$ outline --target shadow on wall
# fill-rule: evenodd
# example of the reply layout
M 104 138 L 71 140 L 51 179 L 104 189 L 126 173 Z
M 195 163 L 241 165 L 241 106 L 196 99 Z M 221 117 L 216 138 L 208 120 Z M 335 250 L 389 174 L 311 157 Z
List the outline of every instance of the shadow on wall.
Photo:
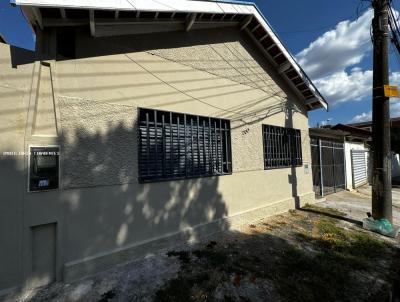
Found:
M 288 180 L 291 185 L 292 189 L 292 196 L 294 200 L 296 209 L 300 209 L 301 205 L 300 204 L 300 199 L 298 195 L 297 182 L 297 176 L 296 167 L 292 165 L 290 170 L 291 172 L 292 173 L 288 176 Z M 294 127 L 293 118 L 294 112 L 298 111 L 295 108 L 292 103 L 288 103 L 286 108 L 285 115 L 285 127 L 288 128 L 292 128 Z M 302 135 L 301 139 L 303 140 L 304 138 Z
M 89 60 L 96 57 L 144 51 L 163 58 L 167 61 L 172 61 L 228 79 L 244 85 L 243 89 L 219 94 L 209 94 L 200 101 L 206 106 L 213 107 L 215 116 L 228 118 L 233 122 L 232 129 L 251 125 L 259 122 L 266 118 L 286 111 L 287 97 L 280 89 L 287 92 L 291 89 L 282 84 L 282 80 L 278 74 L 271 72 L 272 68 L 248 36 L 242 33 L 236 28 L 207 30 L 206 35 L 204 30 L 199 30 L 192 32 L 173 32 L 161 34 L 148 34 L 145 40 L 142 35 L 91 39 L 86 29 L 76 30 L 81 41 L 76 48 L 75 58 L 87 58 L 86 63 L 103 64 L 117 64 L 126 63 L 132 60 L 142 69 L 144 64 L 153 62 L 142 59 L 136 62 L 126 54 L 126 58 L 115 58 L 105 61 Z M 265 92 L 267 96 L 246 101 L 242 104 L 219 109 L 218 104 L 209 103 L 208 99 L 227 96 L 235 93 L 243 93 L 254 89 L 259 89 Z M 114 75 L 119 76 L 126 74 L 146 73 L 146 70 L 140 70 L 100 72 L 86 72 L 82 70 L 78 73 L 63 73 L 62 76 L 66 78 L 82 76 L 83 79 Z M 63 88 L 63 92 L 77 94 L 90 90 L 109 91 L 134 87 L 138 84 L 133 81 L 132 83 L 107 85 L 93 86 L 92 81 L 88 87 L 82 86 L 71 91 Z M 183 80 L 170 80 L 167 84 L 176 91 L 160 94 L 147 94 L 139 97 L 143 98 L 169 96 L 177 93 L 182 94 L 178 87 L 183 83 L 190 83 L 191 79 Z M 13 65 L 24 64 L 34 60 L 33 56 L 26 54 L 21 50 L 11 49 Z M 188 95 L 188 100 L 179 100 L 180 104 L 191 102 L 199 102 L 192 95 L 211 87 L 202 87 L 183 91 Z M 132 102 L 138 96 L 126 94 L 128 95 L 108 98 L 106 102 Z M 156 103 L 153 106 L 161 107 L 175 104 L 175 101 L 171 103 L 166 102 Z M 158 70 L 152 70 L 153 76 L 157 77 L 157 73 L 166 73 L 162 68 Z M 239 42 L 240 50 L 232 48 L 231 42 Z M 140 87 L 159 84 L 157 81 L 153 83 L 139 83 Z M 56 60 L 68 60 L 70 59 L 59 55 Z M 228 88 L 232 83 L 213 88 Z M 300 113 L 305 115 L 305 109 L 296 109 Z M 201 47 L 198 49 L 190 49 L 190 46 Z M 186 52 L 181 50 L 187 46 Z M 166 52 L 162 50 L 172 50 Z
M 47 209 L 43 209 L 44 201 L 49 200 L 58 204 L 58 213 L 62 213 L 62 224 L 57 225 L 65 229 L 56 230 L 64 248 L 63 259 L 56 260 L 65 263 L 139 244 L 181 231 L 183 236 L 163 243 L 164 247 L 179 244 L 185 241 L 197 241 L 203 236 L 215 232 L 229 229 L 229 223 L 222 219 L 228 215 L 227 207 L 218 189 L 219 177 L 210 177 L 142 184 L 137 182 L 137 144 L 128 145 L 130 152 L 120 145 L 121 141 L 137 141 L 137 123 L 128 126 L 124 123 L 116 123 L 104 131 L 97 129 L 90 131 L 86 128 L 77 128 L 70 133 L 63 131 L 57 142 L 61 151 L 61 188 L 57 191 L 27 193 L 26 202 L 29 208 L 42 213 L 36 215 L 43 218 Z M 7 230 L 6 234 L 0 231 L 1 238 L 5 244 L 0 250 L 0 288 L 8 288 L 21 282 L 20 266 L 15 263 L 21 263 L 18 254 L 20 235 L 23 223 L 19 204 L 15 200 L 22 200 L 26 187 L 22 188 L 26 174 L 17 168 L 18 158 L 0 156 L 1 176 L 8 175 L 1 183 L 2 192 L 0 210 L 0 230 Z M 156 244 L 148 246 L 144 252 L 139 250 L 139 256 L 154 252 L 160 247 Z M 119 262 L 128 261 L 134 258 L 128 253 L 114 263 L 101 267 L 102 270 Z M 52 276 L 42 274 L 31 278 L 52 280 Z M 82 264 L 88 272 L 95 268 L 90 262 Z M 215 222 L 206 228 L 191 228 L 208 222 Z M 28 213 L 32 218 L 36 213 Z M 71 137 L 75 138 L 73 142 L 69 141 Z M 18 184 L 18 190 L 13 188 Z
M 14 69 L 18 67 L 18 65 L 22 65 L 32 63 L 36 61 L 37 60 L 37 56 L 35 51 L 33 51 L 25 49 L 10 45 L 10 49 L 11 65 Z
M 6 150 L 3 149 L 0 154 L 0 242 L 0 290 L 14 286 L 20 282 L 21 269 L 20 262 L 20 244 L 22 224 L 21 207 L 23 195 L 25 191 L 25 176 L 18 161 L 20 159 L 16 156 L 9 156 L 1 153 Z M 11 152 L 16 150 L 7 150 Z
M 59 139 L 62 162 L 62 176 L 65 189 L 62 193 L 65 208 L 67 233 L 66 244 L 68 251 L 67 262 L 129 245 L 141 243 L 180 231 L 184 231 L 186 240 L 197 240 L 201 235 L 197 229 L 189 229 L 197 225 L 216 221 L 211 231 L 221 231 L 229 228 L 229 224 L 221 219 L 228 215 L 226 206 L 218 189 L 218 177 L 199 178 L 177 181 L 168 181 L 144 184 L 139 184 L 137 178 L 137 135 L 136 123 L 129 128 L 123 123 L 119 123 L 103 133 L 98 130 L 91 133 L 85 128 L 77 128 L 71 133 L 65 132 Z M 74 143 L 70 142 L 69 137 L 75 137 Z
M 193 95 L 211 87 L 204 87 L 182 91 L 178 87 L 183 83 L 189 83 L 192 79 L 178 80 L 169 80 L 167 84 L 176 91 L 159 94 L 151 94 L 141 95 L 140 98 L 157 98 L 183 93 L 188 96 L 188 100 L 179 100 L 180 104 L 191 102 L 199 102 L 216 110 L 213 115 L 229 119 L 233 122 L 232 129 L 251 125 L 259 122 L 266 118 L 286 111 L 287 96 L 281 90 L 289 93 L 290 89 L 282 81 L 281 77 L 275 72 L 271 72 L 272 68 L 248 36 L 235 28 L 226 29 L 198 30 L 191 32 L 176 32 L 147 34 L 145 39 L 140 35 L 100 38 L 92 39 L 87 29 L 75 29 L 80 41 L 76 46 L 74 57 L 81 59 L 86 58 L 85 62 L 99 65 L 126 64 L 130 60 L 137 64 L 140 70 L 100 72 L 86 72 L 82 70 L 78 73 L 63 73 L 62 77 L 68 78 L 81 76 L 85 80 L 102 76 L 122 76 L 127 74 L 148 73 L 143 66 L 154 61 L 142 59 L 134 60 L 126 54 L 134 52 L 144 52 L 161 57 L 165 60 L 175 62 L 222 77 L 244 85 L 243 89 L 232 92 L 216 93 L 209 94 L 198 101 Z M 260 89 L 267 94 L 263 97 L 244 101 L 242 104 L 225 108 L 220 108 L 208 99 L 242 93 L 255 89 Z M 127 84 L 111 84 L 96 86 L 83 84 L 72 91 L 63 88 L 64 93 L 78 94 L 88 90 L 111 91 L 132 88 L 139 84 L 134 82 Z M 22 50 L 12 49 L 11 53 L 13 65 L 30 63 L 29 55 L 22 52 Z M 127 92 L 127 95 L 108 98 L 107 102 L 130 103 L 138 97 Z M 106 55 L 125 54 L 126 58 L 114 58 L 102 61 L 89 59 Z M 155 102 L 153 106 L 160 107 L 172 105 L 178 102 Z M 305 108 L 298 108 L 292 105 L 292 110 L 305 115 Z M 158 77 L 157 73 L 164 74 L 164 69 L 150 71 L 154 77 Z M 158 81 L 148 83 L 139 83 L 140 87 L 151 85 L 159 85 Z M 239 50 L 231 46 L 232 41 L 240 44 Z M 58 55 L 56 60 L 70 60 L 70 58 Z M 213 88 L 228 88 L 232 83 Z M 168 72 L 178 72 L 178 70 L 168 70 Z M 199 48 L 191 49 L 191 45 Z M 195 82 L 203 79 L 194 79 Z
M 60 190 L 65 230 L 60 231 L 66 248 L 62 262 L 69 262 L 96 255 L 101 252 L 113 250 L 153 239 L 180 231 L 185 231 L 188 240 L 195 240 L 200 238 L 202 234 L 201 228 L 189 229 L 194 226 L 216 221 L 211 228 L 207 228 L 207 233 L 229 229 L 229 223 L 221 219 L 228 215 L 227 206 L 218 190 L 219 177 L 196 178 L 178 181 L 170 181 L 139 185 L 137 171 L 137 128 L 135 122 L 125 123 L 114 122 L 112 115 L 109 123 L 100 127 L 80 123 L 76 121 L 100 121 L 102 116 L 90 111 L 89 107 L 82 112 L 88 112 L 87 116 L 77 114 L 75 120 L 71 119 L 70 123 L 73 127 L 63 130 L 68 121 L 69 116 L 62 121 L 63 131 L 58 140 L 61 150 L 61 172 L 62 186 Z M 158 34 L 148 39 L 150 45 L 136 44 L 135 39 L 140 43 L 140 38 L 125 39 L 103 39 L 91 41 L 102 46 L 96 54 L 90 53 L 85 56 L 109 55 L 113 53 L 122 53 L 157 48 L 159 44 L 165 48 L 189 45 L 207 44 L 213 41 L 235 41 L 232 35 L 224 35 L 222 31 L 216 31 L 209 37 L 201 35 L 201 39 L 193 33 L 176 33 L 168 35 L 160 42 Z M 289 109 L 284 101 L 269 107 L 262 107 L 266 98 L 232 109 L 243 114 L 228 116 L 234 122 L 241 121 L 245 124 L 255 123 L 282 111 L 287 113 L 285 126 L 293 127 L 293 113 L 300 110 L 291 104 Z M 298 204 L 296 169 L 292 168 L 289 180 L 292 185 L 292 194 Z M 25 60 L 23 54 L 14 53 L 13 58 L 22 58 L 18 62 L 13 59 L 13 64 L 25 64 L 29 62 L 29 55 Z M 261 55 L 249 49 L 256 59 L 261 62 Z M 53 192 L 36 193 L 45 198 Z M 185 34 L 188 38 L 180 40 Z M 278 84 L 282 81 L 275 79 Z M 247 43 L 242 44 L 247 47 Z
M 198 30 L 191 32 L 178 32 L 146 34 L 146 40 L 140 35 L 100 38 L 93 39 L 89 34 L 87 29 L 76 29 L 75 31 L 79 38 L 73 57 L 68 58 L 59 54 L 55 59 L 60 60 L 81 59 L 86 58 L 85 64 L 125 64 L 130 60 L 138 66 L 140 70 L 120 71 L 114 70 L 105 72 L 109 76 L 123 76 L 127 74 L 146 74 L 146 64 L 155 62 L 151 60 L 143 59 L 135 60 L 126 54 L 138 52 L 145 52 L 162 58 L 167 61 L 175 62 L 199 70 L 229 79 L 234 82 L 244 84 L 243 89 L 232 92 L 216 93 L 209 94 L 200 100 L 205 106 L 212 107 L 215 111 L 212 115 L 228 118 L 240 125 L 248 125 L 256 123 L 272 115 L 285 111 L 286 95 L 281 93 L 280 89 L 287 92 L 291 90 L 282 81 L 281 77 L 275 72 L 271 72 L 272 68 L 250 38 L 236 28 Z M 105 75 L 101 72 L 86 72 L 82 70 L 78 73 L 63 73 L 61 77 L 70 78 L 76 78 L 80 77 L 92 85 L 82 85 L 77 89 L 72 90 L 62 89 L 66 93 L 79 94 L 80 90 L 84 91 L 95 89 L 101 91 L 136 87 L 137 83 L 133 82 L 128 84 L 117 83 L 104 85 L 95 85 L 97 77 Z M 220 108 L 210 100 L 215 97 L 221 97 L 240 93 L 244 93 L 254 89 L 260 89 L 266 93 L 265 97 L 245 101 L 239 105 L 226 108 Z M 203 79 L 194 79 L 176 80 L 170 79 L 167 84 L 176 91 L 162 94 L 167 99 L 178 93 L 187 94 L 189 100 L 179 100 L 180 104 L 191 102 L 198 102 L 193 95 L 211 87 L 203 87 L 181 91 L 181 84 L 193 81 L 202 81 Z M 108 98 L 106 102 L 132 102 L 138 96 L 126 94 L 128 95 Z M 108 56 L 117 54 L 125 54 L 127 58 L 114 58 L 101 61 L 92 59 L 101 56 Z M 163 67 L 149 72 L 155 77 L 166 72 Z M 20 64 L 28 63 L 19 53 L 13 53 L 14 61 L 20 56 Z M 173 105 L 177 101 L 165 102 L 153 105 L 159 107 Z M 159 85 L 158 81 L 148 83 L 139 83 L 140 87 L 144 86 Z M 214 88 L 223 89 L 235 85 L 225 84 Z M 184 72 L 180 70 L 168 70 L 168 72 Z M 144 96 L 158 98 L 158 94 Z M 231 44 L 237 42 L 237 46 Z M 303 107 L 302 111 L 303 115 L 305 111 Z M 163 81 L 162 76 L 158 79 Z M 210 81 L 207 76 L 205 80 Z

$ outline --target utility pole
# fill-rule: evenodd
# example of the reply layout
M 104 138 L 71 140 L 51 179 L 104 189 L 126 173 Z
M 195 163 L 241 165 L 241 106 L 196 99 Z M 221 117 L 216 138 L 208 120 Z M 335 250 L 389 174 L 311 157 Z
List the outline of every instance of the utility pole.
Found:
M 372 173 L 372 215 L 374 219 L 379 219 L 384 218 L 392 222 L 391 168 L 390 129 L 390 109 L 389 98 L 384 95 L 384 85 L 389 85 L 388 54 L 389 35 L 388 22 L 388 0 L 373 0 L 374 17 L 372 22 L 373 30 L 373 91 L 372 136 L 372 154 L 373 158 Z

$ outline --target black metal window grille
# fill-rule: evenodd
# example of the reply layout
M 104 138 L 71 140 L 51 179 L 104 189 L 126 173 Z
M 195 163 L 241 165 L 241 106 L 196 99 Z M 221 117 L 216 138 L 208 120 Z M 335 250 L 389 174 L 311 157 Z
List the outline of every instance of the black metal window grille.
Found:
M 222 119 L 140 108 L 139 113 L 139 182 L 146 182 L 163 180 L 232 174 L 232 169 L 230 121 Z
M 265 169 L 281 168 L 285 167 L 300 166 L 302 165 L 302 156 L 301 133 L 298 129 L 280 127 L 268 125 L 263 125 L 264 154 L 264 161 Z

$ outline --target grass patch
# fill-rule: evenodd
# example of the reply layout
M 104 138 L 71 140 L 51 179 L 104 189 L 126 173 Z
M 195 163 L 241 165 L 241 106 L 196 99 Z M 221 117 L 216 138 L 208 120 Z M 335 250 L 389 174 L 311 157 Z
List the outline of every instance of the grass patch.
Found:
M 320 253 L 324 257 L 337 264 L 353 270 L 367 271 L 371 270 L 378 261 L 391 252 L 391 246 L 387 243 L 363 231 L 347 230 L 340 228 L 333 219 L 320 219 L 315 222 L 313 234 L 301 233 L 296 233 L 297 237 L 304 242 L 312 243 L 313 248 L 317 249 Z
M 310 233 L 303 232 L 297 234 L 300 242 L 310 244 L 316 251 L 313 256 L 301 249 L 287 248 L 284 257 L 280 258 L 272 273 L 283 297 L 288 301 L 352 301 L 352 297 L 358 296 L 362 297 L 368 290 L 368 286 L 353 276 L 357 274 L 376 276 L 380 260 L 393 257 L 392 252 L 388 244 L 364 232 L 352 230 L 346 230 L 336 225 L 336 221 L 332 219 L 321 219 L 314 222 L 314 231 Z M 391 266 L 389 262 L 387 274 L 378 276 L 389 281 Z M 384 292 L 377 301 L 383 301 L 385 295 L 389 295 L 389 288 Z M 375 300 L 370 296 L 371 301 Z
M 373 261 L 377 260 L 389 252 L 391 248 L 389 244 L 363 231 L 346 230 L 336 225 L 335 219 L 320 219 L 315 222 L 313 231 L 311 234 L 303 232 L 295 234 L 301 241 L 309 243 L 316 249 L 326 257 L 336 261 L 338 264 L 345 265 L 353 269 L 364 270 L 368 270 L 374 265 Z
M 347 230 L 340 227 L 335 219 L 330 218 L 316 219 L 305 216 L 302 222 L 308 223 L 310 231 L 296 233 L 295 228 L 290 228 L 290 222 L 286 227 L 289 233 L 288 238 L 295 234 L 296 242 L 290 242 L 283 237 L 281 229 L 278 236 L 269 230 L 250 235 L 238 235 L 239 240 L 225 244 L 210 243 L 201 249 L 189 253 L 174 252 L 170 255 L 179 257 L 183 264 L 177 278 L 171 281 L 156 293 L 156 301 L 186 301 L 191 302 L 210 301 L 214 299 L 213 294 L 219 285 L 228 283 L 233 285 L 230 290 L 240 289 L 243 300 L 258 300 L 253 290 L 247 293 L 234 280 L 257 280 L 269 280 L 284 301 L 385 301 L 390 291 L 389 283 L 400 275 L 398 266 L 390 261 L 395 257 L 389 244 L 363 231 Z M 380 288 L 376 286 L 376 279 L 387 280 Z M 236 301 L 228 291 L 224 300 Z M 306 250 L 307 245 L 312 250 Z M 374 295 L 370 293 L 373 287 Z M 387 262 L 381 261 L 388 258 Z M 266 298 L 262 295 L 261 300 Z
M 347 214 L 337 209 L 328 207 L 321 207 L 314 205 L 308 204 L 308 203 L 301 209 L 308 210 L 314 212 L 316 212 L 322 214 L 327 214 L 327 215 L 343 217 L 347 216 Z
M 359 256 L 364 256 L 370 258 L 379 256 L 383 250 L 389 247 L 387 243 L 367 233 L 367 232 L 351 230 L 346 230 L 338 226 L 333 219 L 320 219 L 315 224 L 318 234 L 314 239 L 316 239 L 316 244 L 326 245 L 331 250 L 335 250 Z

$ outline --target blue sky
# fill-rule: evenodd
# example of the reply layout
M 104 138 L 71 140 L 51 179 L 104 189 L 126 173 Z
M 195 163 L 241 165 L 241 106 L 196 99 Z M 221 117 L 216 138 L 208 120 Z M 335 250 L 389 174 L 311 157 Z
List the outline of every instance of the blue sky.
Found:
M 17 7 L 11 7 L 8 0 L 0 0 L 0 34 L 4 36 L 9 44 L 29 49 L 34 49 L 34 36 L 30 27 L 25 20 L 19 8 Z
M 363 121 L 371 119 L 372 52 L 372 45 L 370 39 L 370 26 L 372 15 L 367 3 L 360 0 L 337 0 L 333 1 L 321 0 L 305 0 L 301 1 L 283 0 L 278 1 L 266 0 L 254 0 L 286 46 L 297 59 L 330 104 L 330 112 L 319 110 L 310 112 L 310 125 L 313 126 L 329 119 L 331 124 Z M 400 66 L 398 58 L 393 51 L 390 57 L 391 84 L 398 85 L 400 81 Z M 392 99 L 391 112 L 392 116 L 400 116 L 400 100 Z M 400 8 L 400 1 L 392 1 L 395 8 Z
M 369 32 L 372 13 L 364 2 L 364 6 L 360 6 L 361 0 L 304 0 L 300 1 L 286 0 L 254 0 L 257 4 L 288 49 L 297 59 L 330 104 L 330 111 L 318 110 L 310 112 L 310 125 L 313 126 L 318 123 L 331 119 L 331 124 L 361 121 L 370 119 L 371 111 L 372 51 Z M 10 6 L 8 0 L 0 0 L 0 32 L 10 44 L 30 49 L 34 48 L 34 38 L 19 9 Z M 400 63 L 394 52 L 390 58 L 391 84 L 397 85 L 400 81 Z M 393 100 L 391 107 L 392 116 L 400 116 L 400 101 Z M 400 7 L 400 1 L 393 1 L 394 5 Z

